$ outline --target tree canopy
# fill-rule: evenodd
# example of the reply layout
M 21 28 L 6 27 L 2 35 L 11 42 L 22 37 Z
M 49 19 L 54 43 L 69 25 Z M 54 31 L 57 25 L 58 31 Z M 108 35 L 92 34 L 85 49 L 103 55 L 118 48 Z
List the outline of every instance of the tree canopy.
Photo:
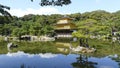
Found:
M 39 4 L 42 6 L 60 6 L 67 5 L 71 3 L 71 0 L 41 0 L 41 2 Z M 33 2 L 35 0 L 30 0 Z
M 10 7 L 6 6 L 0 4 L 0 13 L 6 17 L 11 17 L 12 18 L 11 14 L 6 10 L 10 10 Z
M 0 33 L 1 31 L 0 35 L 6 35 L 17 36 L 21 34 L 22 35 L 26 35 L 26 34 L 39 36 L 42 35 L 50 35 L 54 34 L 54 26 L 58 20 L 59 19 L 65 16 L 59 14 L 45 15 L 36 15 L 30 14 L 19 18 L 14 16 L 12 21 L 8 21 L 5 17 L 6 16 L 0 16 Z M 98 36 L 96 35 L 104 36 L 111 35 L 112 30 L 113 31 L 120 32 L 120 11 L 114 12 L 116 13 L 111 13 L 101 10 L 96 10 L 96 11 L 81 13 L 76 13 L 67 15 L 72 18 L 74 18 L 73 24 L 74 23 L 76 24 L 78 28 L 77 32 L 73 33 L 73 36 L 79 37 L 86 38 L 92 35 L 93 36 Z

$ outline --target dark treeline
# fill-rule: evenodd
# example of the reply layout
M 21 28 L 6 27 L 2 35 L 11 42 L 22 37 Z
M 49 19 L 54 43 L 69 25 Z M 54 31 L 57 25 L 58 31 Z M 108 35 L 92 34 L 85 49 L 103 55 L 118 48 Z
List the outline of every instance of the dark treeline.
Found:
M 12 20 L 5 18 L 7 17 L 1 16 L 0 17 L 0 35 L 7 36 L 9 35 L 10 36 L 28 35 L 34 35 L 38 36 L 43 35 L 53 35 L 54 33 L 54 26 L 57 21 L 61 18 L 65 16 L 63 15 L 58 14 L 46 15 L 38 15 L 28 14 L 30 15 L 26 15 L 22 17 L 19 17 L 19 18 L 15 16 L 14 15 Z M 74 18 L 73 23 L 75 23 L 77 25 L 78 29 L 78 31 L 74 33 L 73 32 L 73 36 L 81 37 L 85 37 L 89 35 L 107 35 L 112 33 L 110 32 L 115 32 L 113 31 L 120 33 L 119 30 L 120 32 L 120 11 L 118 11 L 114 13 L 107 12 L 102 10 L 96 10 L 98 11 L 87 12 L 80 14 L 82 13 L 77 13 L 66 15 L 69 17 Z

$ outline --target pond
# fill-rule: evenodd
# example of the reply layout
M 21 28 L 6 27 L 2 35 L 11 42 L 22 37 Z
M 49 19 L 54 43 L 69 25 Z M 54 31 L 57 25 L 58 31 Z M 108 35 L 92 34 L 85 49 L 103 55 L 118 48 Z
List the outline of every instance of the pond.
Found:
M 87 55 L 79 54 L 70 54 L 64 55 L 66 54 L 61 54 L 45 53 L 33 54 L 25 53 L 22 51 L 17 51 L 19 52 L 12 53 L 8 52 L 7 54 L 0 54 L 0 68 L 118 68 L 120 67 L 119 64 L 120 62 L 119 61 L 120 57 L 117 54 L 105 56 L 103 57 L 95 57 Z
M 89 53 L 73 53 L 69 51 L 69 47 L 67 47 L 71 44 L 68 42 L 57 42 L 59 41 L 53 42 L 13 42 L 19 46 L 16 48 L 12 48 L 10 52 L 7 49 L 7 42 L 0 42 L 0 68 L 120 68 L 120 44 L 118 43 L 112 44 L 108 41 L 95 40 L 91 40 L 90 39 L 89 44 L 92 48 L 93 44 L 97 50 L 96 52 L 88 54 Z M 72 44 L 74 47 L 79 44 L 76 42 L 72 42 Z

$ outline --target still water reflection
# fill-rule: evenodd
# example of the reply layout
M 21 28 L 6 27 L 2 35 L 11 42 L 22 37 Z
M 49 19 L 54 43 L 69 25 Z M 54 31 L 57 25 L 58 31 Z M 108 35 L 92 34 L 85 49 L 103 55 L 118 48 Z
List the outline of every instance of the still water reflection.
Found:
M 119 68 L 119 61 L 117 61 L 115 60 L 119 58 L 119 56 L 115 54 L 116 55 L 111 55 L 100 58 L 89 56 L 85 55 L 71 54 L 67 55 L 59 54 L 46 53 L 42 54 L 44 53 L 36 54 L 31 54 L 25 53 L 21 51 L 19 51 L 15 53 L 0 54 L 0 68 Z

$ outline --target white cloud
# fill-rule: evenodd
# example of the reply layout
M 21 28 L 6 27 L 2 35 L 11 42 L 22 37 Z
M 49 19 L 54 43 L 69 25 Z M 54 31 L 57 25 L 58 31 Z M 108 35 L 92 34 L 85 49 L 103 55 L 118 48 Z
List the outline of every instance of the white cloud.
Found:
M 57 14 L 63 14 L 59 11 L 57 11 L 59 10 L 53 7 L 44 7 L 37 9 L 29 8 L 25 10 L 21 9 L 11 9 L 9 12 L 14 16 L 22 17 L 23 16 L 29 14 L 35 14 L 36 16 L 36 14 L 40 15 L 44 14 L 44 15 Z
M 38 55 L 42 58 L 53 58 L 58 56 L 56 54 L 48 53 L 42 54 L 42 53 Z
M 10 57 L 20 57 L 24 56 L 33 57 L 35 55 L 33 54 L 24 53 L 23 51 L 19 51 L 15 53 L 10 53 L 9 51 L 6 55 Z
M 47 59 L 57 57 L 57 54 L 47 53 L 42 54 L 44 53 L 37 54 L 33 54 L 25 53 L 23 51 L 19 51 L 15 53 L 10 53 L 9 51 L 6 55 L 6 56 L 11 57 L 21 57 L 26 56 L 30 58 L 35 57 L 33 56 L 38 56 L 42 58 L 49 58 Z

